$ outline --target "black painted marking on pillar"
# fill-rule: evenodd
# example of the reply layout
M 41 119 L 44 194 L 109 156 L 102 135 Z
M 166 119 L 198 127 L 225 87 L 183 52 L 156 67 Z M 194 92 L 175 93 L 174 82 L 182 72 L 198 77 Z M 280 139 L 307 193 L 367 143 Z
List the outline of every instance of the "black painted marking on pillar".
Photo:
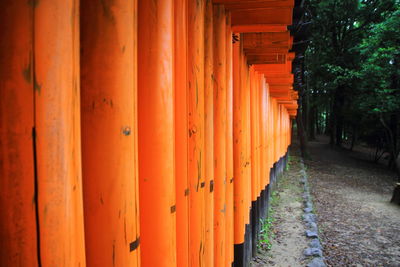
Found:
M 213 192 L 214 188 L 214 181 L 212 180 L 210 180 L 210 192 Z
M 41 245 L 40 230 L 39 209 L 39 202 L 38 204 L 39 196 L 38 176 L 37 167 L 37 153 L 36 134 L 36 130 L 34 126 L 32 129 L 32 138 L 33 154 L 34 176 L 34 195 L 33 200 L 35 205 L 35 209 L 36 231 L 37 252 L 37 256 L 38 266 L 40 267 L 42 266 L 41 259 Z
M 230 180 L 230 183 L 233 183 L 234 179 L 233 176 Z
M 188 196 L 190 191 L 188 187 L 186 190 L 185 188 L 184 195 L 187 196 Z
M 201 184 L 201 188 L 204 188 L 205 186 L 205 182 L 202 182 Z
M 130 252 L 131 252 L 137 249 L 140 244 L 140 238 L 139 236 L 136 240 L 130 243 Z
M 176 206 L 174 205 L 173 206 L 172 205 L 170 209 L 171 213 L 177 212 L 176 211 Z

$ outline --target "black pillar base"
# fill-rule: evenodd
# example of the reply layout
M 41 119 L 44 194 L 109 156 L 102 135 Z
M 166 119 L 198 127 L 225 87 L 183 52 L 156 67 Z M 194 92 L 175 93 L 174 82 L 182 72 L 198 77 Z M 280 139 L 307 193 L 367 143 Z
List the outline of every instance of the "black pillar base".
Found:
M 234 262 L 233 266 L 238 267 L 244 267 L 245 261 L 244 253 L 245 255 L 244 248 L 244 243 L 240 243 L 242 244 L 235 244 L 234 247 Z
M 259 207 L 258 209 L 259 204 L 258 201 L 252 201 L 251 214 L 250 224 L 251 228 L 251 233 L 252 251 L 251 256 L 254 257 L 256 256 L 257 250 L 257 243 L 259 230 L 258 232 L 259 211 Z
M 244 255 L 244 259 L 245 261 L 243 266 L 248 267 L 250 266 L 250 262 L 252 258 L 252 240 L 251 225 L 249 224 L 247 224 L 245 230 L 246 228 L 245 237 Z
M 282 175 L 285 170 L 289 160 L 288 153 L 287 153 L 277 161 L 270 170 L 269 177 L 270 175 L 270 183 L 260 192 L 260 196 L 254 201 L 252 201 L 250 212 L 250 223 L 245 226 L 245 234 L 243 243 L 234 245 L 234 262 L 232 263 L 232 267 L 249 267 L 251 259 L 257 255 L 257 246 L 261 229 L 261 222 L 268 218 L 269 214 L 268 213 L 271 195 L 275 188 L 280 176 Z

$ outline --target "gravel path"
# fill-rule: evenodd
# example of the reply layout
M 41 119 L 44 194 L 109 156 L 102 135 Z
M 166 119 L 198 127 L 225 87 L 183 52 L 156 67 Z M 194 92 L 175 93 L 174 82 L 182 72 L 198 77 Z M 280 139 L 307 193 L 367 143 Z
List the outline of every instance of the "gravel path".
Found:
M 321 239 L 324 250 L 325 259 L 328 266 L 400 266 L 400 207 L 389 203 L 394 185 L 394 174 L 390 172 L 383 166 L 371 163 L 367 160 L 369 156 L 359 150 L 354 152 L 342 149 L 331 149 L 327 143 L 326 138 L 319 141 L 309 143 L 310 160 L 305 161 L 315 207 L 318 218 Z

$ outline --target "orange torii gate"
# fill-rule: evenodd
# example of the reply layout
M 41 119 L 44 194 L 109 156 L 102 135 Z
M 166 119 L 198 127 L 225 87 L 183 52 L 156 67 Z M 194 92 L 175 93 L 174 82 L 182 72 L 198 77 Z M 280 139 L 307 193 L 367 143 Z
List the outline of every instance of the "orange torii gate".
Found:
M 247 266 L 255 252 L 260 220 L 266 217 L 269 195 L 277 176 L 283 171 L 291 134 L 291 119 L 296 116 L 298 95 L 293 89 L 293 76 L 291 66 L 294 55 L 290 50 L 294 41 L 286 27 L 292 23 L 293 0 L 270 1 L 260 0 L 154 0 L 105 0 L 96 2 L 88 0 L 47 0 L 37 1 L 3 0 L 0 4 L 0 191 L 0 266 L 232 266 Z

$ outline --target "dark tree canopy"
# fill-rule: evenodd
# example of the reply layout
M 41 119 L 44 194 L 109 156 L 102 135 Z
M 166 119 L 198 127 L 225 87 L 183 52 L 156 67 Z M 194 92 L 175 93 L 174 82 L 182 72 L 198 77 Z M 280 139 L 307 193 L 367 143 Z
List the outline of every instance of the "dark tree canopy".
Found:
M 310 0 L 305 2 L 305 10 L 304 17 L 310 22 L 309 35 L 303 42 L 307 42 L 308 46 L 304 54 L 302 73 L 304 84 L 298 88 L 300 93 L 301 115 L 305 130 L 309 139 L 313 139 L 316 133 L 324 133 L 330 135 L 330 144 L 340 146 L 348 143 L 352 149 L 356 142 L 363 142 L 377 148 L 377 158 L 384 152 L 390 157 L 389 163 L 390 167 L 395 167 L 395 161 L 400 149 L 399 141 L 400 137 L 400 72 L 399 68 L 400 52 L 400 1 L 396 0 Z

